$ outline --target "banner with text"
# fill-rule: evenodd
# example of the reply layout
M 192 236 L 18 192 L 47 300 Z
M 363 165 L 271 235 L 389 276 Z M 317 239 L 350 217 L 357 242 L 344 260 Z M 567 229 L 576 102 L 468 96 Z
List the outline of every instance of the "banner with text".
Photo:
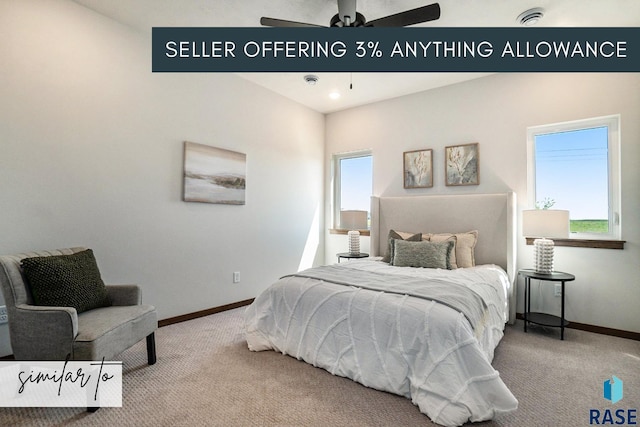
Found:
M 390 28 L 251 28 L 153 27 L 152 32 L 152 71 L 157 72 L 298 72 L 303 71 L 330 72 L 535 72 L 640 72 L 640 28 Z

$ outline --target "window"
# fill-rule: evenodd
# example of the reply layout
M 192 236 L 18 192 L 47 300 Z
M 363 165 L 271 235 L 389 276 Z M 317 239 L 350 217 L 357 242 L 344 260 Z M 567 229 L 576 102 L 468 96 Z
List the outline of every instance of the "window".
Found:
M 334 212 L 333 224 L 335 229 L 341 229 L 340 220 L 340 212 L 343 210 L 361 210 L 369 212 L 371 203 L 370 199 L 372 194 L 372 156 L 370 150 L 338 154 L 333 156 L 333 186 L 334 192 L 333 196 Z
M 571 237 L 581 239 L 621 239 L 620 218 L 619 115 L 528 128 L 527 142 L 528 156 L 528 190 L 530 207 L 560 209 L 569 210 Z

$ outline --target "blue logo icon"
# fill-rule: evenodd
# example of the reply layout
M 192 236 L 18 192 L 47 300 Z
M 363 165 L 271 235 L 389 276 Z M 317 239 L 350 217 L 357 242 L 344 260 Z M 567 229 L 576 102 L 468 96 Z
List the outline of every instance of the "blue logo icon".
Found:
M 603 397 L 613 403 L 620 401 L 623 397 L 623 381 L 618 378 L 614 375 L 611 380 L 607 379 L 604 383 L 603 392 Z

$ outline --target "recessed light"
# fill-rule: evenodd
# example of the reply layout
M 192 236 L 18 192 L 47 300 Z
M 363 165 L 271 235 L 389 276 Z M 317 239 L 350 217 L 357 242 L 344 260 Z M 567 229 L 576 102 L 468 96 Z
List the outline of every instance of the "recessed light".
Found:
M 331 99 L 336 100 L 340 98 L 341 94 L 339 92 L 335 91 L 334 91 L 330 93 L 329 96 Z
M 517 17 L 517 22 L 524 26 L 531 26 L 535 25 L 543 18 L 544 14 L 544 8 L 533 8 L 524 12 Z

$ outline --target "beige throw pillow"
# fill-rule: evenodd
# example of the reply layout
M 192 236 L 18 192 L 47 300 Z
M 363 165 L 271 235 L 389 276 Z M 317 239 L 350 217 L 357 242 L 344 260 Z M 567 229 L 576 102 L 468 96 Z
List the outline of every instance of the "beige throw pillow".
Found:
M 467 268 L 475 266 L 475 247 L 477 242 L 478 234 L 478 230 L 475 230 L 463 233 L 446 233 L 432 234 L 430 240 L 433 242 L 443 242 L 451 240 L 455 241 L 455 249 L 452 254 L 451 259 L 452 268 Z

